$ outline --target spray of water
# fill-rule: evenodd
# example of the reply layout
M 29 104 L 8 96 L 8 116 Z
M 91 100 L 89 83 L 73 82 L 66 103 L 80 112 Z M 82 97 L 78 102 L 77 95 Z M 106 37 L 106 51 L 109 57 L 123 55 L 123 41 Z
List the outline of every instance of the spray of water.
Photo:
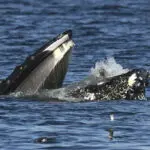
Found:
M 107 78 L 123 74 L 128 72 L 130 70 L 128 69 L 124 69 L 121 65 L 117 63 L 113 57 L 111 57 L 104 60 L 105 61 L 96 62 L 95 67 L 93 68 L 91 68 L 91 74 L 99 78 Z

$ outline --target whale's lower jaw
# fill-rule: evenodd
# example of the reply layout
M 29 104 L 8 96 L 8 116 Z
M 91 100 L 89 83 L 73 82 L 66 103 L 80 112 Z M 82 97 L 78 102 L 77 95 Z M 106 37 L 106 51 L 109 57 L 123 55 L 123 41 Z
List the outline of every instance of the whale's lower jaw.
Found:
M 148 83 L 148 77 L 149 73 L 145 70 L 141 69 L 134 69 L 136 70 L 132 70 L 124 74 L 107 79 L 108 80 L 101 84 L 98 83 L 94 85 L 89 85 L 85 87 L 80 88 L 76 88 L 69 93 L 69 95 L 75 98 L 81 99 L 84 100 L 117 100 L 121 99 L 136 100 L 140 99 L 141 100 L 146 99 L 145 94 L 145 89 Z

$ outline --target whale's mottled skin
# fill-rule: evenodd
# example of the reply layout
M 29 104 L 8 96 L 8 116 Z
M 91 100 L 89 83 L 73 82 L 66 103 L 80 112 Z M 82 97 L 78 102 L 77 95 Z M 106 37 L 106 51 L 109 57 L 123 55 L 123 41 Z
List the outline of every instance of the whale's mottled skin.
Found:
M 68 95 L 73 97 L 76 98 L 84 100 L 109 100 L 126 99 L 130 100 L 141 99 L 145 99 L 145 89 L 148 84 L 149 72 L 143 69 L 134 69 L 132 70 L 131 70 L 126 73 L 116 76 L 109 78 L 107 78 L 103 81 L 99 81 L 92 84 L 92 83 L 87 85 L 87 86 L 79 86 L 73 87 L 70 91 L 69 89 Z

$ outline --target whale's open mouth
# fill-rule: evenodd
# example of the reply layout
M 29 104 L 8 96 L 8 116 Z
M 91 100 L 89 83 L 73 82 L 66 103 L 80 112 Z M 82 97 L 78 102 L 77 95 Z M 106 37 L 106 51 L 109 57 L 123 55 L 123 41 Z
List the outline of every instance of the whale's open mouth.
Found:
M 73 41 L 71 40 L 72 36 L 72 34 L 71 30 L 69 30 L 59 35 L 55 38 L 46 43 L 46 44 L 39 49 L 32 55 L 28 56 L 24 63 L 19 66 L 17 66 L 10 76 L 9 76 L 4 80 L 1 82 L 0 87 L 0 94 L 7 94 L 13 92 L 18 92 L 18 91 L 22 92 L 26 94 L 32 94 L 36 93 L 39 89 L 45 88 L 49 89 L 53 89 L 61 87 L 63 81 L 68 67 L 68 60 L 70 55 L 71 49 L 74 45 Z

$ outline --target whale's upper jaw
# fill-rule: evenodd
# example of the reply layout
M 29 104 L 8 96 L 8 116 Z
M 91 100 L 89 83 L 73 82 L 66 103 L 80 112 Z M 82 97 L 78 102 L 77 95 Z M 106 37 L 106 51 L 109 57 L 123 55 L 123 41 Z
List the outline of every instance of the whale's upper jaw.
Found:
M 0 85 L 0 94 L 7 94 L 12 92 L 16 92 L 20 91 L 26 94 L 27 93 L 32 94 L 36 92 L 40 89 L 43 88 L 47 88 L 51 89 L 58 88 L 60 87 L 67 71 L 69 55 L 74 44 L 71 38 L 72 38 L 72 32 L 73 31 L 69 30 L 59 35 L 55 38 L 52 40 L 48 41 L 45 45 L 40 48 L 33 54 L 28 57 L 27 58 L 24 62 L 24 63 L 16 67 L 14 71 L 5 80 L 4 79 Z
M 145 99 L 145 89 L 148 84 L 148 78 L 149 74 L 146 70 L 142 69 L 134 69 L 124 74 L 113 77 L 108 79 L 104 82 L 101 82 L 101 84 L 98 83 L 94 85 L 89 85 L 84 88 L 81 88 L 77 89 L 71 93 L 72 96 L 78 98 L 80 98 L 86 100 L 109 100 L 126 99 L 130 100 L 139 99 Z

